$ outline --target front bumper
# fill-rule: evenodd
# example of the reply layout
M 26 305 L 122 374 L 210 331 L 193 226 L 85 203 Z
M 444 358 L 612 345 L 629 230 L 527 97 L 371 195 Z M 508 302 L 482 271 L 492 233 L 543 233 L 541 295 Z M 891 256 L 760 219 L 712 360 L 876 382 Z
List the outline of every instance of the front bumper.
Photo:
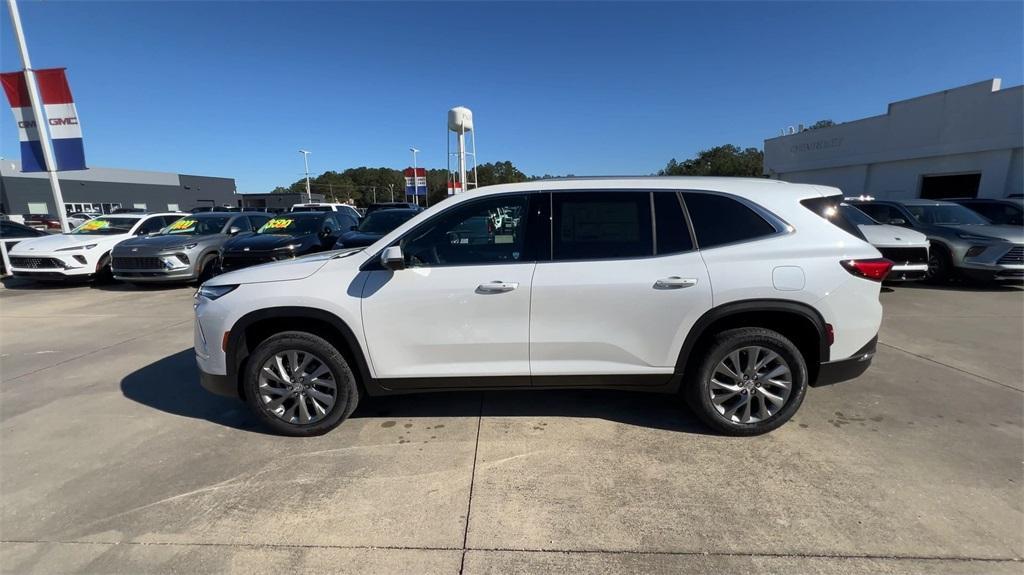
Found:
M 67 278 L 87 278 L 95 274 L 97 263 L 92 254 L 84 251 L 70 252 L 18 252 L 10 253 L 11 271 L 15 276 L 58 279 Z
M 847 381 L 858 377 L 864 373 L 870 366 L 876 352 L 877 342 L 877 335 L 850 358 L 820 363 L 817 377 L 810 385 L 814 387 L 819 387 Z
M 202 387 L 213 394 L 230 397 L 238 399 L 240 398 L 237 385 L 237 381 L 234 376 L 226 375 L 211 374 L 200 370 L 200 382 Z
M 137 283 L 148 282 L 163 282 L 188 281 L 196 278 L 196 262 L 197 254 L 179 250 L 147 255 L 118 253 L 115 249 L 112 259 L 112 272 L 115 279 Z
M 980 279 L 1019 279 L 1024 278 L 1024 245 L 1001 242 L 985 246 L 978 245 L 985 248 L 980 253 L 970 256 L 965 255 L 956 266 L 968 276 Z

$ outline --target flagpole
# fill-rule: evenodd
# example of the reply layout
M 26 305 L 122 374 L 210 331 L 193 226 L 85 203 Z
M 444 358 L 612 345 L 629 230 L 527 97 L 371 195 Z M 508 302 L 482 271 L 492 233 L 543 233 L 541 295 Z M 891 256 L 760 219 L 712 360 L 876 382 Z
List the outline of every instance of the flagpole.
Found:
M 14 30 L 18 41 L 24 69 L 24 74 L 34 118 L 44 159 L 45 167 L 48 173 L 56 211 L 60 222 L 63 233 L 69 233 L 69 227 L 61 190 L 56 170 L 56 165 L 50 143 L 48 126 L 35 77 L 32 67 L 17 5 L 16 0 L 8 0 L 8 5 Z

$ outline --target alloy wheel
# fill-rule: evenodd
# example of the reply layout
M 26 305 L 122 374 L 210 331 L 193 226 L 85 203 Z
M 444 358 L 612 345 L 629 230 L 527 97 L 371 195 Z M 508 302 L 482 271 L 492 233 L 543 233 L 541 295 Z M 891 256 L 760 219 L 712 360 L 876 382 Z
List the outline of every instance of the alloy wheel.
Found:
M 327 416 L 335 405 L 338 394 L 338 386 L 330 369 L 322 359 L 311 353 L 300 350 L 285 350 L 275 354 L 265 361 L 259 372 L 258 391 L 263 408 L 285 422 L 303 425 L 317 422 Z
M 711 401 L 718 413 L 730 421 L 738 423 L 754 423 L 763 421 L 780 411 L 789 399 L 793 385 L 792 373 L 789 365 L 776 351 L 760 346 L 747 346 L 732 351 L 719 362 L 710 379 L 709 392 Z

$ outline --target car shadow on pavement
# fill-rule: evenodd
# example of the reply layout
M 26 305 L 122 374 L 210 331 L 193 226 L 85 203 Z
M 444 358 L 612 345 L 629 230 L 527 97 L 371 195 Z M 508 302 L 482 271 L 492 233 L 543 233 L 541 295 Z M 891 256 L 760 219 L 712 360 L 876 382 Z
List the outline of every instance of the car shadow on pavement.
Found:
M 638 392 L 602 390 L 525 390 L 444 392 L 362 398 L 351 418 L 475 417 L 480 414 L 490 417 L 550 417 L 595 418 L 636 426 L 705 435 L 716 435 L 713 431 L 701 424 L 678 397 Z M 181 416 L 205 420 L 232 428 L 260 433 L 270 433 L 258 423 L 241 401 L 209 393 L 199 385 L 199 375 L 192 349 L 185 349 L 132 372 L 121 380 L 121 390 L 125 397 L 154 409 Z
M 954 280 L 949 282 L 937 283 L 920 281 L 910 282 L 901 282 L 897 284 L 887 284 L 888 287 L 900 289 L 947 291 L 976 292 L 1006 292 L 1021 291 L 1022 283 L 1018 282 L 987 282 L 960 280 Z

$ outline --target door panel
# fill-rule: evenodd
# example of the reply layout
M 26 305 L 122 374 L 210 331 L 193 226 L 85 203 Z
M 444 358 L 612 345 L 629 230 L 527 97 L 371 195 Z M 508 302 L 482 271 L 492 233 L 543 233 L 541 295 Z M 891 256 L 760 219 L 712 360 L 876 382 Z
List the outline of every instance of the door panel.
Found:
M 534 274 L 530 334 L 530 365 L 533 376 L 564 375 L 631 374 L 672 373 L 686 334 L 702 313 L 711 307 L 711 291 L 706 268 L 698 251 L 680 254 L 631 260 L 539 263 Z

